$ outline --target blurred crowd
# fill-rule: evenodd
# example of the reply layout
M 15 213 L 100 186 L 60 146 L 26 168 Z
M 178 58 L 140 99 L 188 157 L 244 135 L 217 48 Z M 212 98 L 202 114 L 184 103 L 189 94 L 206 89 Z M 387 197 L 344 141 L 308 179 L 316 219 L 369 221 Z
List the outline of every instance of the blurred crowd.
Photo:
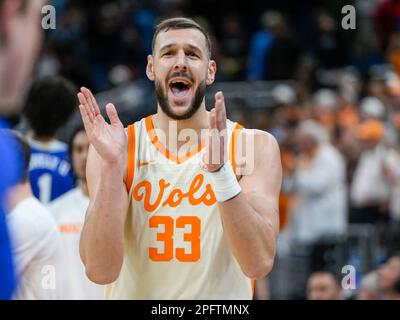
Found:
M 143 62 L 151 51 L 151 42 L 154 25 L 164 18 L 183 15 L 189 15 L 208 29 L 212 36 L 213 43 L 212 54 L 218 65 L 218 80 L 223 81 L 258 80 L 279 80 L 297 78 L 306 81 L 314 81 L 311 75 L 318 69 L 330 70 L 343 67 L 353 62 L 365 68 L 376 59 L 389 45 L 388 38 L 393 30 L 385 30 L 382 35 L 385 39 L 384 49 L 373 43 L 374 39 L 368 33 L 368 40 L 363 39 L 365 35 L 341 29 L 341 1 L 334 4 L 329 1 L 311 1 L 307 4 L 288 1 L 269 1 L 267 5 L 254 1 L 234 4 L 227 1 L 208 0 L 204 4 L 190 0 L 162 0 L 158 1 L 120 0 L 81 1 L 71 0 L 53 0 L 58 19 L 56 30 L 48 30 L 38 69 L 40 75 L 57 73 L 67 77 L 77 84 L 89 87 L 96 91 L 101 91 L 128 81 L 145 78 L 145 66 Z M 368 9 L 360 9 L 357 19 L 359 24 L 365 19 L 363 31 L 372 27 L 365 18 L 375 9 L 371 3 Z M 369 52 L 358 52 L 354 40 L 360 46 L 365 46 Z M 359 6 L 366 7 L 364 2 L 377 3 L 375 0 L 355 1 Z M 395 50 L 395 41 L 390 43 L 391 50 Z
M 210 30 L 213 40 L 213 56 L 218 65 L 217 82 L 268 81 L 275 84 L 271 93 L 272 99 L 265 106 L 251 109 L 244 105 L 228 112 L 228 116 L 249 128 L 257 128 L 270 132 L 280 144 L 284 178 L 280 201 L 281 234 L 279 238 L 275 267 L 268 279 L 256 282 L 256 299 L 400 299 L 400 241 L 386 237 L 393 228 L 400 234 L 400 96 L 400 0 L 358 0 L 350 1 L 356 8 L 357 30 L 343 30 L 341 26 L 341 7 L 349 1 L 310 1 L 306 4 L 288 1 L 271 1 L 265 5 L 251 0 L 237 5 L 223 1 L 206 0 L 204 4 L 188 0 L 133 1 L 125 0 L 101 0 L 95 1 L 53 0 L 57 15 L 57 29 L 46 31 L 43 47 L 35 68 L 35 79 L 28 93 L 19 128 L 31 150 L 24 155 L 30 159 L 29 172 L 22 178 L 14 196 L 13 217 L 15 229 L 24 218 L 17 206 L 31 207 L 39 215 L 53 215 L 56 223 L 49 222 L 47 231 L 59 228 L 60 236 L 48 235 L 47 244 L 62 246 L 71 264 L 63 264 L 76 277 L 70 283 L 69 294 L 82 284 L 82 298 L 99 298 L 99 289 L 85 282 L 79 255 L 79 237 L 88 200 L 84 169 L 86 160 L 88 144 L 84 131 L 78 126 L 66 141 L 60 141 L 58 134 L 75 112 L 77 87 L 84 86 L 100 92 L 145 79 L 146 56 L 151 52 L 151 42 L 155 24 L 163 18 L 188 14 Z M 341 267 L 348 264 L 358 268 L 357 260 L 367 252 L 373 255 L 370 263 L 359 268 L 355 276 L 356 290 L 343 290 Z M 376 241 L 370 249 L 354 246 L 349 250 L 350 235 L 362 238 L 361 233 L 352 231 L 368 227 Z M 21 298 L 30 298 L 32 287 L 28 282 L 19 294 Z M 50 259 L 51 264 L 60 264 L 60 258 L 52 254 L 39 259 Z M 23 252 L 25 238 L 15 240 Z

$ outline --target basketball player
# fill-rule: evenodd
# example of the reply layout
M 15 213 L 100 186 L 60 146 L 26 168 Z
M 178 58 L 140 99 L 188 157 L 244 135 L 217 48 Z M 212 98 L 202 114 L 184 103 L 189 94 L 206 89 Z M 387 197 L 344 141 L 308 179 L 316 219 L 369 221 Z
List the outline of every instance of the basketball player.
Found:
M 25 139 L 19 133 L 13 133 L 22 150 L 24 162 L 23 175 L 21 181 L 11 189 L 8 199 L 10 211 L 7 215 L 7 220 L 10 231 L 13 246 L 13 250 L 19 281 L 17 290 L 13 297 L 18 300 L 38 300 L 59 299 L 64 289 L 62 278 L 63 272 L 63 262 L 61 252 L 61 241 L 57 226 L 51 214 L 33 195 L 29 181 L 28 170 L 29 162 L 31 153 L 29 145 Z
M 89 198 L 86 177 L 86 166 L 89 143 L 85 130 L 82 127 L 75 130 L 71 136 L 68 147 L 73 170 L 78 180 L 78 186 L 58 198 L 49 204 L 48 208 L 55 219 L 61 233 L 62 250 L 64 258 L 66 279 L 65 288 L 63 299 L 86 300 L 103 299 L 104 295 L 104 288 L 89 281 L 85 273 L 85 269 L 79 255 L 79 243 L 81 232 L 89 202 Z
M 30 1 L 26 0 L 0 0 L 0 128 L 8 128 L 9 124 L 1 117 L 10 117 L 19 113 L 20 100 L 24 95 L 36 57 L 40 47 L 42 31 L 40 27 L 41 7 L 45 4 L 45 0 Z M 0 153 L 1 157 L 0 166 L 1 177 L 0 184 L 0 299 L 9 299 L 15 287 L 15 277 L 8 234 L 5 222 L 4 196 L 8 188 L 18 180 L 18 166 L 20 162 L 16 157 L 16 149 L 2 134 L 0 140 Z
M 63 142 L 58 140 L 56 136 L 57 132 L 65 125 L 76 109 L 77 101 L 75 94 L 76 90 L 75 86 L 69 81 L 59 76 L 49 76 L 35 80 L 28 93 L 27 100 L 24 109 L 24 114 L 27 120 L 29 129 L 27 134 L 29 143 L 32 150 L 32 154 L 29 172 L 30 181 L 34 195 L 44 204 L 47 204 L 73 188 L 74 186 L 72 169 L 68 157 L 68 146 Z
M 226 119 L 226 111 L 222 92 L 216 93 L 214 109 L 207 113 L 204 98 L 206 87 L 215 82 L 216 62 L 210 59 L 210 37 L 201 26 L 187 18 L 173 18 L 162 22 L 157 28 L 153 40 L 153 54 L 147 57 L 147 75 L 155 84 L 158 106 L 157 113 L 131 125 L 125 131 L 112 104 L 105 106 L 111 124 L 106 123 L 91 92 L 84 87 L 79 94 L 81 115 L 91 144 L 88 159 L 87 174 L 90 202 L 81 238 L 80 251 L 88 277 L 99 284 L 110 284 L 106 289 L 106 297 L 110 299 L 252 299 L 252 280 L 264 277 L 272 269 L 279 226 L 278 200 L 281 183 L 281 168 L 279 148 L 275 140 L 266 132 L 246 130 Z M 238 146 L 252 134 L 255 143 L 246 155 L 243 170 L 254 165 L 249 174 L 239 174 L 235 159 L 243 150 Z M 196 134 L 189 141 L 178 139 L 180 133 L 189 131 Z M 200 132 L 210 129 L 207 136 L 202 138 Z M 168 130 L 175 125 L 176 131 Z

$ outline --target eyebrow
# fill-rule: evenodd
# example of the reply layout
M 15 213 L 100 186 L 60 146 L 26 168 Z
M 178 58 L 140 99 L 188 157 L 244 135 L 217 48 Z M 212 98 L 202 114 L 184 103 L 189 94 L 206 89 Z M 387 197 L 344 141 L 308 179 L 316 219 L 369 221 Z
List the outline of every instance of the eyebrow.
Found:
M 172 44 L 168 44 L 160 48 L 160 52 L 171 48 L 178 45 L 176 44 L 178 43 L 170 43 Z M 187 46 L 191 48 L 192 50 L 197 51 L 200 53 L 202 53 L 201 49 L 198 47 L 194 45 L 190 44 L 185 44 L 185 46 Z

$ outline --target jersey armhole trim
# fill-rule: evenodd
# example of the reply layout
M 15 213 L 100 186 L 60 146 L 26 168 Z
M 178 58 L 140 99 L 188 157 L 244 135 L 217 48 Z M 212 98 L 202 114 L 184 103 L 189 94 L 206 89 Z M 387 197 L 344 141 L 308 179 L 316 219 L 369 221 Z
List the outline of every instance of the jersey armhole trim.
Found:
M 132 124 L 128 126 L 128 147 L 127 168 L 127 175 L 126 184 L 127 192 L 129 193 L 134 180 L 135 162 L 135 157 L 136 137 L 135 128 L 134 124 Z
M 236 161 L 236 154 L 235 156 L 236 147 L 235 149 L 236 142 L 238 135 L 243 128 L 244 128 L 242 125 L 238 124 L 236 124 L 232 131 L 231 135 L 229 151 L 229 159 L 232 165 L 233 170 L 236 175 L 239 175 L 237 174 Z

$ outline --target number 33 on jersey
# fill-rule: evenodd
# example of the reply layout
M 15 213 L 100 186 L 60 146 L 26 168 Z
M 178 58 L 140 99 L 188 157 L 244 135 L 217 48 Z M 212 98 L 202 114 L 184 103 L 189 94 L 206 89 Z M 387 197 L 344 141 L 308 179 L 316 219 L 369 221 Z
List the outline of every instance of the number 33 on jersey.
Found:
M 106 288 L 106 297 L 113 299 L 125 298 L 136 299 L 210 299 L 224 297 L 228 299 L 252 299 L 252 281 L 244 275 L 238 263 L 234 257 L 223 235 L 223 228 L 217 202 L 208 177 L 199 167 L 202 145 L 198 146 L 182 157 L 175 156 L 160 143 L 154 130 L 151 115 L 128 127 L 128 169 L 126 182 L 129 195 L 129 208 L 125 228 L 125 257 L 119 278 Z M 241 127 L 228 119 L 229 153 L 234 168 L 234 145 L 232 141 Z

